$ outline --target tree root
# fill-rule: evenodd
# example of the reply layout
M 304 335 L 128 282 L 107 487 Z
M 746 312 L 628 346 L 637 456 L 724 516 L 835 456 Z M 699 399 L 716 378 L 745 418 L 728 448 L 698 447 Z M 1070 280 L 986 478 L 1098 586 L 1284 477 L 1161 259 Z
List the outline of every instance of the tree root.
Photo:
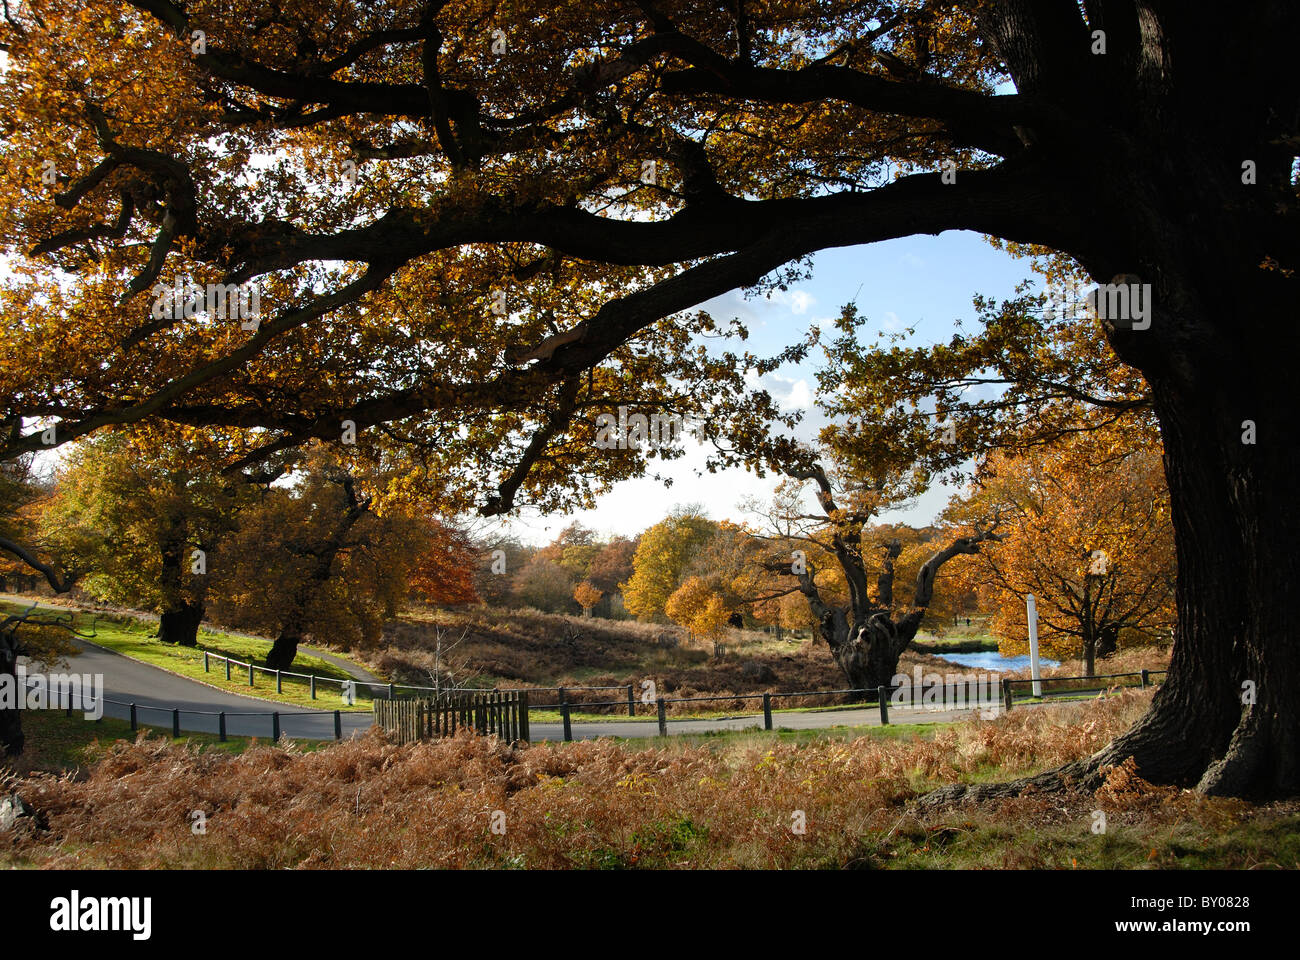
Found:
M 1107 752 L 1103 751 L 1086 761 L 1077 761 L 1037 775 L 1001 783 L 968 785 L 955 784 L 940 788 L 917 798 L 915 805 L 916 811 L 933 812 L 963 804 L 1013 798 L 1028 794 L 1059 793 L 1074 790 L 1093 791 L 1105 781 L 1101 768 L 1109 763 L 1098 760 Z

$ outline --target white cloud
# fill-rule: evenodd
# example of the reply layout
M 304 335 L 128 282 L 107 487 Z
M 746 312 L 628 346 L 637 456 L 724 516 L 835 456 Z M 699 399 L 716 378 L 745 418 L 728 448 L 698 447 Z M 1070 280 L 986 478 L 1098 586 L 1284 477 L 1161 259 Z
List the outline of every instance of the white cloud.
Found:
M 801 378 L 793 382 L 786 396 L 779 400 L 779 405 L 782 410 L 810 410 L 813 405 L 812 391 L 806 379 Z
M 811 306 L 817 302 L 816 298 L 805 291 L 796 289 L 787 291 L 774 290 L 765 296 L 766 301 L 788 307 L 793 314 L 800 315 L 805 314 Z

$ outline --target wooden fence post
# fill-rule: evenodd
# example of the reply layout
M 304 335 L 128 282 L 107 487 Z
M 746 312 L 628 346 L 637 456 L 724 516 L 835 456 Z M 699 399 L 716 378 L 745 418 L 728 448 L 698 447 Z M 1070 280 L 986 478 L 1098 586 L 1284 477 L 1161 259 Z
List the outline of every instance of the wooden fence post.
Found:
M 1149 672 L 1146 668 L 1141 671 L 1141 686 L 1143 690 L 1147 687 L 1149 679 Z
M 877 689 L 878 702 L 881 720 L 881 725 L 889 725 L 888 702 L 888 688 L 880 685 Z
M 563 739 L 567 742 L 572 740 L 571 719 L 568 701 L 562 701 L 560 705 L 563 725 Z
M 520 739 L 528 743 L 530 738 L 528 710 L 529 712 L 529 701 L 527 692 L 519 692 L 520 725 Z
M 205 650 L 203 653 L 203 659 L 204 669 L 205 673 L 209 672 L 210 667 L 209 664 L 209 653 Z
M 173 738 L 180 738 L 180 730 L 179 709 L 172 709 L 172 720 Z
M 769 731 L 773 729 L 773 723 L 771 703 L 771 693 L 765 692 L 762 696 L 764 719 L 764 728 Z
M 248 667 L 248 685 L 253 688 L 254 685 L 254 666 L 250 660 Z
M 627 684 L 627 690 L 628 712 L 629 717 L 635 717 L 635 704 L 633 684 Z
M 226 722 L 226 715 L 224 711 L 218 713 L 219 723 L 219 729 L 218 733 L 219 737 L 219 741 L 224 742 L 227 740 Z
M 279 712 L 272 712 L 273 730 L 273 741 L 278 742 L 281 734 L 280 719 Z
M 137 730 L 137 705 L 131 702 L 129 715 L 130 717 L 130 728 L 133 733 Z
M 659 732 L 660 737 L 667 737 L 666 705 L 664 699 L 661 697 L 656 700 L 657 706 L 657 713 Z
M 341 711 L 337 709 L 334 712 L 334 722 L 335 740 L 342 740 Z
M 316 690 L 316 674 L 310 674 L 310 699 L 314 700 L 317 699 Z
M 282 673 L 278 668 L 275 672 L 276 686 L 277 695 L 282 693 Z
M 1005 677 L 1002 681 L 1002 686 L 1004 705 L 1005 710 L 1010 711 L 1013 706 L 1013 699 L 1011 685 L 1011 681 Z
M 224 657 L 225 671 L 225 678 L 228 683 L 231 679 L 231 667 L 230 660 L 227 656 L 225 659 Z

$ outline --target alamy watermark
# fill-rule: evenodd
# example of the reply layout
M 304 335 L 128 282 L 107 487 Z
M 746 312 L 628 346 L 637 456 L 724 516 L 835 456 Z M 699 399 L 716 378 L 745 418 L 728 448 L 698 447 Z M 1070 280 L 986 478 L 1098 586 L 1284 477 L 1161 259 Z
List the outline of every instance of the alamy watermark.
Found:
M 891 681 L 890 709 L 919 709 L 933 712 L 974 708 L 980 708 L 985 718 L 990 719 L 998 715 L 1001 709 L 1001 676 L 985 674 L 951 674 L 925 673 L 918 664 L 911 675 L 901 673 L 894 676 Z
M 79 890 L 73 889 L 67 897 L 57 897 L 50 901 L 51 914 L 49 924 L 51 931 L 59 932 L 128 932 L 135 941 L 149 940 L 151 936 L 152 899 L 146 896 L 98 897 L 81 895 Z
M 170 287 L 161 283 L 154 286 L 151 291 L 154 297 L 151 310 L 151 319 L 192 319 L 204 313 L 215 319 L 236 319 L 244 321 L 240 327 L 255 331 L 260 322 L 261 307 L 259 287 L 254 283 L 234 284 L 211 283 L 200 285 L 177 278 Z
M 1059 317 L 1066 319 L 1096 318 L 1137 331 L 1148 329 L 1151 325 L 1152 287 L 1151 283 L 1115 282 L 1088 287 L 1073 278 L 1060 282 L 1049 282 L 1046 286 L 1045 318 L 1051 320 Z
M 98 720 L 103 714 L 103 700 L 104 678 L 102 674 L 52 673 L 29 673 L 24 665 L 19 664 L 13 674 L 0 674 L 0 710 L 23 709 L 30 710 L 51 709 L 80 709 L 87 720 Z
M 617 414 L 611 413 L 599 414 L 596 418 L 596 432 L 595 447 L 601 449 L 659 450 L 676 444 L 685 433 L 695 433 L 694 424 L 689 422 L 679 414 L 653 414 L 648 417 L 640 413 L 629 414 L 627 406 L 618 406 Z

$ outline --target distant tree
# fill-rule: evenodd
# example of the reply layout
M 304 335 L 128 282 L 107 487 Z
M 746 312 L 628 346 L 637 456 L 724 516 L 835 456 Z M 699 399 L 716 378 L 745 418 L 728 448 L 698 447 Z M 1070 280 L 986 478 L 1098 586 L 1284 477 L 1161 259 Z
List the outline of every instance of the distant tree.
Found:
M 473 589 L 486 605 L 499 607 L 507 606 L 513 602 L 514 577 L 529 563 L 536 551 L 511 536 L 475 543 L 477 553 L 472 580 Z
M 378 641 L 384 620 L 394 617 L 406 597 L 419 561 L 431 551 L 430 528 L 401 503 L 390 503 L 381 514 L 373 509 L 379 479 L 368 475 L 354 475 L 352 468 L 323 446 L 310 449 L 292 487 L 270 489 L 259 505 L 241 515 L 240 530 L 221 556 L 214 586 L 222 600 L 217 609 L 227 622 L 273 634 L 275 639 L 265 663 L 272 668 L 287 669 L 294 661 L 300 643 L 314 636 L 346 648 Z
M 603 596 L 603 592 L 596 587 L 589 581 L 584 581 L 575 586 L 573 594 L 574 598 L 583 609 L 584 616 L 590 617 L 592 609 L 599 603 Z
M 571 613 L 576 611 L 576 603 L 573 598 L 573 581 L 568 571 L 557 563 L 538 556 L 533 558 L 513 577 L 512 596 L 515 603 L 550 613 Z
M 588 578 L 591 563 L 601 550 L 601 546 L 597 541 L 593 531 L 575 522 L 569 525 L 549 544 L 538 551 L 538 555 L 563 567 L 575 581 Z
M 1135 445 L 1114 429 L 1077 434 L 1050 446 L 1033 448 L 1014 457 L 998 451 L 983 463 L 969 492 L 953 499 L 946 513 L 951 520 L 978 523 L 997 511 L 1003 519 L 1004 541 L 962 562 L 965 581 L 975 588 L 994 614 L 990 628 L 1001 637 L 1005 654 L 1027 653 L 1026 594 L 1035 594 L 1038 609 L 1040 648 L 1046 656 L 1063 659 L 1081 656 L 1088 676 L 1094 675 L 1096 659 L 1109 655 L 1120 645 L 1170 639 L 1175 620 L 1174 595 L 1176 568 L 1169 500 L 1157 441 Z
M 634 574 L 622 587 L 626 608 L 639 620 L 651 620 L 665 615 L 665 603 L 680 584 L 687 566 L 716 530 L 716 525 L 695 508 L 687 507 L 675 510 L 669 517 L 645 531 L 641 536 L 634 557 Z
M 204 615 L 217 548 L 235 530 L 238 510 L 252 502 L 257 490 L 243 474 L 225 472 L 246 441 L 238 435 L 193 431 L 160 423 L 155 429 L 103 432 L 73 447 L 58 473 L 56 494 L 45 504 L 40 519 L 41 535 L 65 561 L 87 571 L 80 586 L 100 600 L 156 610 L 160 617 L 158 635 L 161 641 L 194 647 Z
M 628 580 L 634 574 L 634 560 L 637 544 L 635 540 L 619 537 L 611 540 L 603 546 L 593 559 L 588 569 L 588 578 L 593 585 L 607 593 L 618 590 L 620 584 Z
M 478 602 L 480 598 L 475 588 L 475 579 L 478 551 L 465 533 L 446 523 L 435 519 L 422 520 L 430 544 L 414 563 L 409 583 L 412 590 L 426 600 L 435 604 L 458 605 Z
M 869 690 L 889 684 L 896 673 L 899 657 L 913 640 L 930 605 L 942 566 L 958 555 L 980 552 L 982 544 L 998 538 L 995 516 L 987 526 L 951 536 L 943 542 L 919 545 L 905 554 L 906 539 L 919 540 L 914 530 L 905 539 L 897 529 L 874 521 L 882 511 L 906 502 L 923 488 L 925 477 L 896 463 L 877 464 L 870 474 L 864 465 L 854 477 L 838 480 L 805 452 L 802 466 L 791 464 L 769 516 L 770 532 L 763 536 L 780 546 L 780 554 L 764 562 L 768 570 L 793 579 L 809 606 L 819 633 L 852 689 Z M 803 499 L 803 486 L 810 482 L 823 519 L 807 514 Z M 901 573 L 913 571 L 911 596 L 895 596 L 895 585 Z M 789 553 L 784 552 L 794 543 L 800 545 Z
M 797 591 L 785 590 L 752 603 L 750 607 L 751 615 L 759 624 L 771 627 L 775 630 L 777 639 L 782 639 L 784 631 L 811 630 L 817 625 L 805 598 Z
M 594 610 L 597 615 L 609 617 L 627 617 L 627 612 L 620 586 L 634 575 L 634 557 L 638 541 L 624 537 L 614 537 L 602 546 L 589 565 L 586 579 L 604 593 L 602 601 Z
M 719 646 L 733 611 L 724 597 L 713 588 L 705 578 L 691 575 L 670 596 L 665 605 L 665 614 L 674 622 L 686 628 L 692 637 L 713 642 L 715 658 L 720 654 Z

